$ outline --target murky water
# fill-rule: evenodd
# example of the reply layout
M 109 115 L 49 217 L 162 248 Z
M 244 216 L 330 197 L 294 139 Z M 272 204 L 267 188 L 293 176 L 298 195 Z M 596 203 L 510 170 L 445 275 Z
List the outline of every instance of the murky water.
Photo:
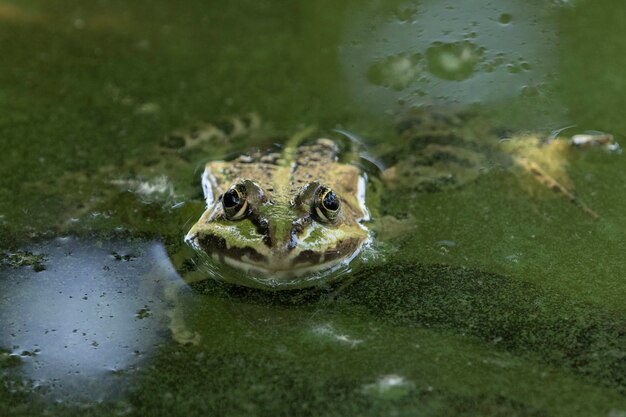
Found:
M 307 415 L 626 416 L 625 216 L 626 174 L 623 155 L 598 149 L 571 153 L 566 169 L 579 199 L 600 217 L 594 218 L 550 191 L 533 189 L 494 159 L 491 168 L 463 186 L 441 192 L 387 193 L 378 210 L 388 229 L 353 267 L 348 287 L 272 293 L 203 280 L 187 286 L 179 274 L 186 268 L 182 237 L 202 211 L 198 174 L 200 161 L 223 156 L 223 147 L 193 158 L 190 166 L 149 184 L 166 196 L 152 199 L 132 188 L 110 194 L 102 177 L 106 168 L 124 178 L 130 160 L 140 160 L 173 128 L 255 110 L 286 135 L 306 124 L 352 131 L 376 150 L 403 146 L 393 127 L 397 116 L 410 106 L 475 111 L 503 132 L 551 132 L 568 126 L 565 135 L 592 130 L 611 132 L 622 145 L 626 122 L 622 116 L 626 85 L 623 25 L 626 20 L 626 4 L 616 1 L 348 1 L 294 2 L 236 1 L 211 5 L 204 2 L 32 1 L 0 2 L 0 403 L 0 415 L 164 415 Z M 393 239 L 399 227 L 410 231 Z

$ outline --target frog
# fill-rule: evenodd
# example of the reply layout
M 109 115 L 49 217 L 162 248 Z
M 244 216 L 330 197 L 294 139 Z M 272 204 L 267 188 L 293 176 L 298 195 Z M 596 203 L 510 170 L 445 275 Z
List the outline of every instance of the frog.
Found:
M 185 236 L 186 241 L 196 249 L 212 255 L 214 259 L 243 270 L 256 281 L 264 283 L 267 276 L 273 286 L 297 285 L 300 277 L 335 268 L 339 264 L 348 262 L 357 255 L 362 246 L 368 241 L 370 234 L 366 224 L 370 217 L 364 203 L 366 178 L 356 165 L 339 161 L 339 146 L 329 138 L 317 138 L 310 143 L 302 142 L 302 138 L 308 136 L 308 130 L 294 136 L 278 151 L 247 153 L 231 161 L 212 161 L 206 164 L 201 180 L 208 208 Z

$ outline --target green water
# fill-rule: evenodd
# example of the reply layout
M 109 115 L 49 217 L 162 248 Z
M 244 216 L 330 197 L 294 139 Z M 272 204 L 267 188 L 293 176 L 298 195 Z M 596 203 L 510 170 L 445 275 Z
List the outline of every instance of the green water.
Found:
M 0 253 L 0 415 L 229 415 L 626 416 L 626 283 L 625 242 L 626 171 L 622 154 L 584 151 L 571 159 L 569 170 L 578 197 L 601 216 L 596 220 L 562 199 L 545 193 L 529 197 L 519 179 L 506 170 L 494 170 L 458 190 L 383 197 L 385 214 L 414 218 L 414 232 L 378 246 L 379 253 L 355 269 L 354 282 L 337 295 L 326 291 L 274 294 L 205 282 L 190 288 L 183 286 L 164 252 L 179 244 L 188 227 L 183 220 L 199 215 L 197 203 L 175 211 L 139 204 L 131 193 L 122 193 L 91 220 L 59 232 L 58 219 L 97 191 L 88 186 L 55 188 L 55 178 L 83 173 L 97 176 L 98 168 L 139 157 L 175 127 L 256 110 L 279 131 L 292 132 L 301 125 L 348 129 L 373 144 L 394 143 L 393 120 L 404 105 L 470 106 L 509 130 L 550 131 L 571 125 L 577 130 L 611 131 L 620 142 L 626 129 L 623 108 L 626 86 L 625 4 L 618 1 L 373 1 L 263 2 L 67 1 L 0 1 Z M 44 272 L 16 264 L 25 251 L 44 255 Z M 191 343 L 181 344 L 170 323 L 182 323 Z M 455 61 L 467 49 L 470 58 Z

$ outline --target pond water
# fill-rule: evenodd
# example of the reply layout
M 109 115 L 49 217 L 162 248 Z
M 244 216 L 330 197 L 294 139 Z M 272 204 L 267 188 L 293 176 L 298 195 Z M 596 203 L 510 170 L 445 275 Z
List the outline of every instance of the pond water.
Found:
M 62 415 L 241 415 L 626 416 L 626 215 L 626 167 L 623 154 L 599 149 L 575 150 L 562 163 L 577 198 L 597 214 L 596 218 L 555 193 L 532 184 L 492 156 L 473 181 L 438 192 L 410 191 L 384 184 L 376 212 L 392 232 L 378 234 L 371 249 L 354 261 L 346 287 L 276 292 L 247 289 L 208 280 L 188 284 L 183 280 L 190 249 L 181 240 L 203 209 L 198 169 L 202 161 L 223 157 L 228 149 L 218 146 L 168 176 L 177 192 L 159 199 L 110 186 L 110 177 L 128 178 L 130 162 L 147 157 L 164 136 L 178 128 L 253 111 L 269 122 L 280 137 L 314 124 L 327 133 L 336 127 L 357 134 L 372 149 L 404 149 L 406 139 L 396 134 L 395 121 L 410 107 L 473 113 L 500 132 L 554 132 L 564 128 L 563 136 L 588 131 L 610 132 L 621 143 L 625 134 L 626 60 L 626 3 L 614 0 L 459 0 L 278 2 L 241 0 L 211 4 L 200 1 L 0 1 L 0 416 Z M 259 143 L 241 140 L 241 150 Z

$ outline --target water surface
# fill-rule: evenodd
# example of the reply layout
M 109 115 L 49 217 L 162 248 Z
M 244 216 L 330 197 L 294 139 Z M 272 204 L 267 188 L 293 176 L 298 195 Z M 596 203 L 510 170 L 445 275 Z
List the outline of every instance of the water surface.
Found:
M 313 124 L 328 130 L 339 127 L 356 133 L 372 146 L 400 144 L 392 126 L 397 115 L 406 107 L 472 108 L 506 130 L 551 131 L 573 125 L 571 132 L 593 130 L 612 132 L 620 142 L 626 129 L 622 102 L 626 94 L 624 21 L 626 5 L 618 1 L 393 1 L 292 3 L 242 0 L 211 5 L 203 2 L 37 1 L 0 1 L 0 254 L 0 414 L 5 415 L 285 415 L 355 415 L 626 416 L 626 398 L 624 215 L 626 177 L 623 155 L 598 151 L 580 153 L 570 161 L 569 171 L 578 196 L 601 217 L 595 220 L 557 196 L 546 193 L 530 197 L 517 177 L 498 168 L 459 189 L 386 198 L 384 213 L 413 220 L 413 233 L 380 244 L 377 254 L 354 267 L 354 283 L 337 295 L 331 291 L 272 293 L 248 290 L 206 281 L 187 287 L 176 272 L 168 255 L 176 252 L 191 220 L 203 209 L 194 192 L 194 169 L 182 181 L 186 197 L 169 205 L 138 203 L 135 194 L 123 191 L 74 224 L 61 223 L 74 208 L 98 196 L 98 169 L 140 157 L 176 127 L 255 110 L 282 133 Z M 42 255 L 40 267 L 17 264 L 29 254 Z M 57 178 L 79 178 L 86 180 L 59 189 Z

